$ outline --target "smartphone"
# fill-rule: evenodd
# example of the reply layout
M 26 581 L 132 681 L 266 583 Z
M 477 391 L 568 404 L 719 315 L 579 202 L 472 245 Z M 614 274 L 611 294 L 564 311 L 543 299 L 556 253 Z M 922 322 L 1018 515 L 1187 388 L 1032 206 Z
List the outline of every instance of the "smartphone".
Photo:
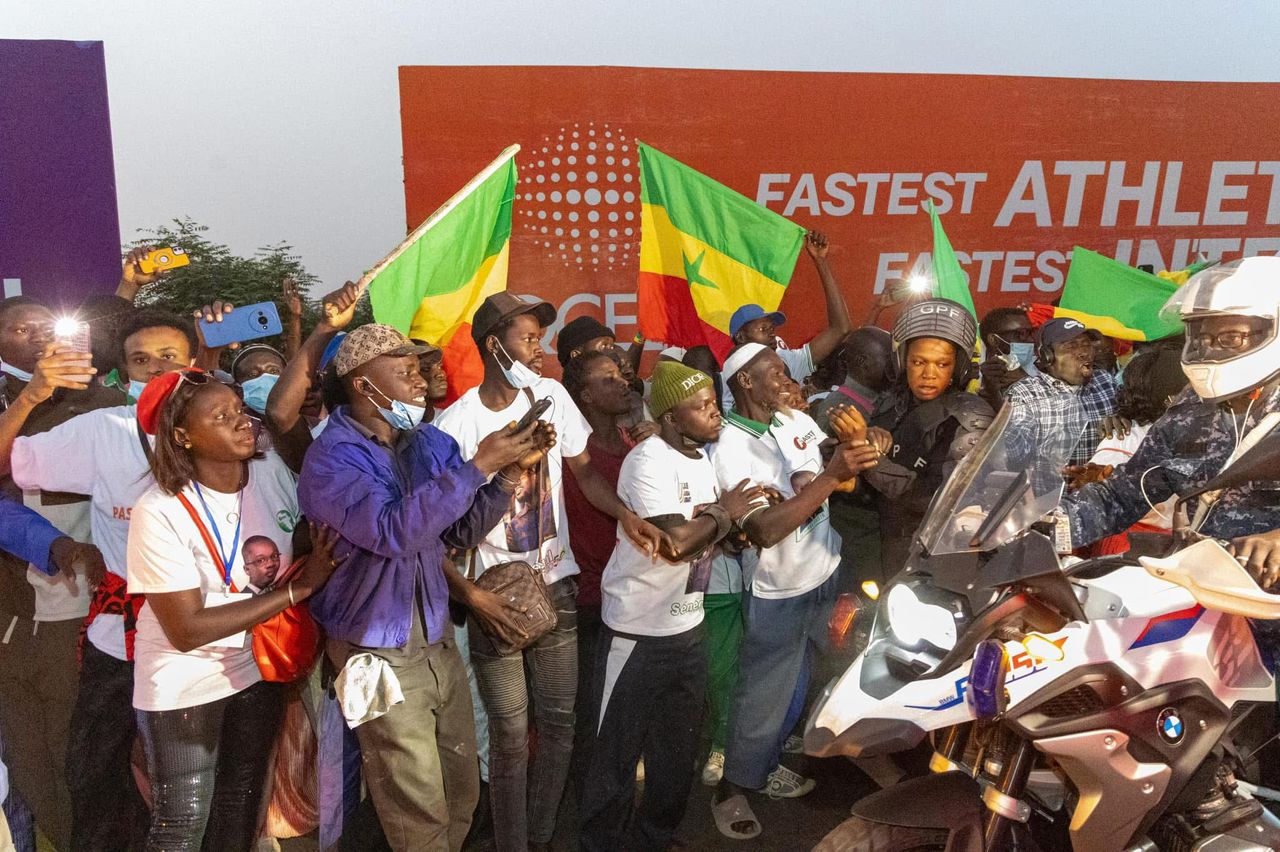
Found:
M 67 318 L 56 320 L 54 326 L 54 336 L 59 345 L 64 346 L 76 352 L 90 352 L 90 326 L 88 322 Z
M 552 401 L 549 397 L 536 401 L 530 409 L 521 419 L 516 425 L 513 434 L 518 433 L 526 429 L 542 416 L 552 404 Z
M 92 368 L 90 329 L 89 322 L 66 318 L 55 321 L 54 328 L 54 334 L 57 344 L 74 352 L 86 354 L 82 363 L 85 368 Z M 76 381 L 89 382 L 94 374 L 90 371 L 83 374 L 69 375 L 66 377 Z
M 173 269 L 189 265 L 190 259 L 184 249 L 176 247 L 167 247 L 153 250 L 138 260 L 138 266 L 143 274 L 151 274 L 160 271 Z
M 282 325 L 275 302 L 263 302 L 238 308 L 223 316 L 221 322 L 200 320 L 199 326 L 207 347 L 214 348 L 276 335 L 282 333 Z

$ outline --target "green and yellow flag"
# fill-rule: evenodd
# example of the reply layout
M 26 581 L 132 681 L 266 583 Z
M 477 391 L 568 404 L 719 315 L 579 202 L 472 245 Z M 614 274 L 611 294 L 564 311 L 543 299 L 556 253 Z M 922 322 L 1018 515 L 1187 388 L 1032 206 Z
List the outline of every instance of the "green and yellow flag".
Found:
M 396 326 L 410 337 L 441 347 L 449 383 L 448 404 L 483 379 L 483 365 L 470 334 L 472 315 L 487 296 L 506 289 L 516 172 L 515 158 L 520 146 L 513 144 L 412 232 L 392 253 L 365 275 L 360 283 L 368 287 L 376 321 Z
M 1134 341 L 1146 341 L 1159 339 L 1181 332 L 1181 321 L 1168 322 L 1160 318 L 1160 311 L 1179 284 L 1128 265 L 1076 245 L 1073 249 L 1071 262 L 1059 304 L 1053 315 L 1078 319 L 1087 326 L 1113 338 Z
M 643 143 L 638 143 L 642 204 L 638 312 L 640 329 L 647 338 L 679 346 L 709 345 L 722 359 L 730 347 L 729 320 L 736 309 L 751 302 L 771 312 L 777 308 L 787 287 L 804 240 L 804 229 L 765 207 Z

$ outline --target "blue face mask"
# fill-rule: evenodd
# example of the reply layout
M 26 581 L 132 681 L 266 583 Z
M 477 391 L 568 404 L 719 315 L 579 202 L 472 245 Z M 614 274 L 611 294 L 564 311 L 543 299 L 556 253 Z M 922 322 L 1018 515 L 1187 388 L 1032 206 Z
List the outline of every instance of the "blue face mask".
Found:
M 425 419 L 426 407 L 411 405 L 398 400 L 391 400 L 392 409 L 378 407 L 379 412 L 387 422 L 395 428 L 402 431 L 408 431 L 418 426 Z
M 130 380 L 127 389 L 127 395 L 129 400 L 136 403 L 146 386 L 146 382 L 135 380 Z
M 1027 342 L 1009 342 L 1010 354 L 1028 375 L 1035 375 L 1039 373 L 1035 365 L 1034 344 Z
M 260 414 L 265 412 L 268 396 L 280 377 L 278 374 L 264 373 L 241 384 L 244 404 Z
M 391 407 L 387 408 L 374 403 L 381 416 L 395 429 L 403 431 L 408 431 L 418 426 L 425 418 L 426 408 L 391 399 L 371 382 L 369 384 L 390 403 Z M 366 397 L 372 402 L 372 397 Z
M 0 362 L 0 370 L 23 382 L 30 382 L 33 377 L 32 373 L 22 370 L 11 364 Z

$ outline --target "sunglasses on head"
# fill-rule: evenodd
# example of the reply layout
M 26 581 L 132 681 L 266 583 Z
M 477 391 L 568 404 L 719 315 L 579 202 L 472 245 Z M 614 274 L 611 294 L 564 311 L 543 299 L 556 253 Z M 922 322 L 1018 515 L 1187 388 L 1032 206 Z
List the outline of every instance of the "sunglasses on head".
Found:
M 217 381 L 213 375 L 205 371 L 194 369 L 185 369 L 179 371 L 179 379 L 174 388 L 175 393 L 184 383 L 188 383 L 194 386 L 198 386 Z

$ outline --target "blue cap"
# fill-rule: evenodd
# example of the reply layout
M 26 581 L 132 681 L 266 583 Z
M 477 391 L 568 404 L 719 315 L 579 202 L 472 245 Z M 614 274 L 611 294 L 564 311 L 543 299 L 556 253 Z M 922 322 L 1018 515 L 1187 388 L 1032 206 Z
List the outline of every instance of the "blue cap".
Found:
M 1067 317 L 1057 317 L 1045 323 L 1041 328 L 1038 335 L 1039 346 L 1051 346 L 1070 341 L 1084 335 L 1088 335 L 1096 340 L 1102 339 L 1100 333 L 1087 327 L 1084 323 L 1076 319 Z
M 347 335 L 347 332 L 338 332 L 326 347 L 322 354 L 319 364 L 321 372 L 328 367 L 336 355 L 341 344 Z
M 767 318 L 771 320 L 776 328 L 785 324 L 787 318 L 781 311 L 767 312 L 758 304 L 745 304 L 738 308 L 732 315 L 729 326 L 730 337 L 735 336 L 742 327 L 748 323 L 758 319 Z

